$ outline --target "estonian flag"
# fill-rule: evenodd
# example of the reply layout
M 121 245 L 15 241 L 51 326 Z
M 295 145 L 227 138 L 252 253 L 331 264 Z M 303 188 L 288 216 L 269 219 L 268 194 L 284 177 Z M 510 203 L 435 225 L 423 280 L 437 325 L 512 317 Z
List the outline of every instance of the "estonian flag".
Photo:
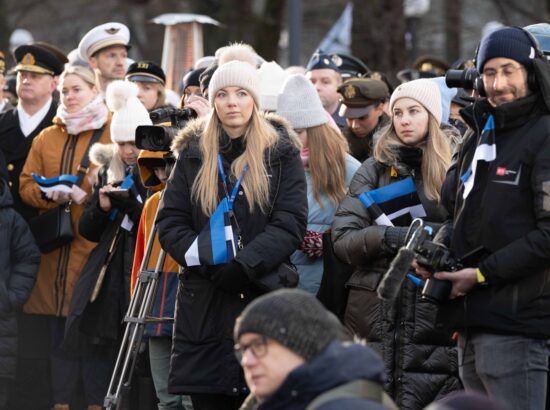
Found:
M 236 242 L 232 227 L 227 198 L 223 198 L 211 217 L 208 224 L 201 231 L 185 254 L 185 259 L 187 266 L 211 265 L 215 265 L 227 263 L 234 259 L 236 255 Z
M 377 225 L 393 226 L 395 223 L 399 226 L 406 226 L 410 224 L 414 218 L 427 216 L 425 210 L 422 204 L 421 204 L 412 176 L 402 180 L 380 188 L 362 193 L 359 198 Z
M 44 192 L 61 191 L 67 193 L 71 193 L 73 185 L 78 181 L 77 177 L 72 175 L 61 175 L 57 177 L 50 178 L 46 178 L 37 174 L 33 172 L 32 176 L 39 186 L 40 190 Z
M 464 185 L 463 199 L 466 199 L 474 185 L 477 166 L 477 162 L 480 160 L 490 162 L 496 159 L 496 150 L 494 118 L 491 114 L 487 120 L 485 125 L 482 131 L 479 143 L 475 151 L 472 163 L 469 168 L 460 178 Z

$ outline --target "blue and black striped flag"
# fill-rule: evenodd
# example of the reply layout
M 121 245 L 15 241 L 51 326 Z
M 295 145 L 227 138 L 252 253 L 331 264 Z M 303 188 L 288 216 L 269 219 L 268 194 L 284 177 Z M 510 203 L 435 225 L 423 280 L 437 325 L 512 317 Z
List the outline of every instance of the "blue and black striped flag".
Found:
M 472 162 L 468 169 L 460 178 L 464 185 L 463 199 L 466 199 L 474 185 L 477 166 L 477 162 L 480 160 L 490 162 L 496 159 L 495 127 L 493 115 L 490 115 L 487 120 L 481 134 L 478 146 L 476 148 Z
M 211 217 L 208 224 L 201 231 L 185 254 L 185 259 L 187 266 L 214 265 L 227 263 L 234 259 L 237 250 L 235 237 L 231 223 L 228 200 L 227 198 L 223 198 Z
M 66 174 L 51 178 L 46 178 L 37 174 L 33 172 L 32 176 L 39 186 L 40 190 L 44 192 L 61 191 L 67 193 L 71 193 L 73 185 L 77 183 L 78 178 L 75 176 Z
M 380 188 L 362 193 L 359 198 L 377 225 L 394 226 L 392 225 L 404 226 L 408 226 L 414 218 L 427 216 L 425 210 L 420 200 L 412 176 L 402 180 Z

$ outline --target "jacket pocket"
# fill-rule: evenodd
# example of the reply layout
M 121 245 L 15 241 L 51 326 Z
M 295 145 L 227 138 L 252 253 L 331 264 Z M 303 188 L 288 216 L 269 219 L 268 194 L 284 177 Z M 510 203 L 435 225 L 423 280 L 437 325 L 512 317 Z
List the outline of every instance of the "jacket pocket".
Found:
M 352 275 L 350 279 L 346 284 L 346 287 L 363 289 L 370 291 L 375 292 L 385 272 L 381 270 L 376 269 L 372 269 L 368 271 L 360 270 L 356 270 Z

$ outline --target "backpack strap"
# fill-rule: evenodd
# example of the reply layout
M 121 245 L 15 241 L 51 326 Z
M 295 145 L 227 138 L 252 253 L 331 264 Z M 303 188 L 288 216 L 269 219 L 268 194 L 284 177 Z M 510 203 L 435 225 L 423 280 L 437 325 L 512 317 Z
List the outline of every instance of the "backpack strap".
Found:
M 103 132 L 104 127 L 94 130 L 94 131 L 77 169 L 77 181 L 75 185 L 80 186 L 88 169 L 90 162 L 89 153 L 91 146 L 98 142 Z
M 306 408 L 306 410 L 316 410 L 328 402 L 339 399 L 350 398 L 369 399 L 383 404 L 387 409 L 394 410 L 399 410 L 393 401 L 384 391 L 381 385 L 367 380 L 356 380 L 336 387 L 321 394 L 314 399 Z

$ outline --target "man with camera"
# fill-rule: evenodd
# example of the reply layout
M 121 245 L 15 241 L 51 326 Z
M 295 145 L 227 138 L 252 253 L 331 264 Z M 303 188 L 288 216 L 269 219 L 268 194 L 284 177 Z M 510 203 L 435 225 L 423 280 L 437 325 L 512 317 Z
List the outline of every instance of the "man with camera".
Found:
M 549 352 L 550 326 L 550 116 L 548 106 L 548 64 L 534 41 L 525 30 L 514 27 L 503 27 L 482 38 L 476 58 L 484 90 L 478 85 L 481 98 L 460 112 L 470 128 L 464 139 L 455 162 L 449 171 L 443 190 L 444 199 L 455 218 L 439 236 L 459 259 L 471 261 L 467 268 L 452 272 L 436 272 L 434 278 L 452 282 L 450 301 L 442 306 L 445 321 L 458 331 L 460 375 L 466 389 L 481 391 L 504 400 L 514 409 L 543 409 L 545 402 Z

